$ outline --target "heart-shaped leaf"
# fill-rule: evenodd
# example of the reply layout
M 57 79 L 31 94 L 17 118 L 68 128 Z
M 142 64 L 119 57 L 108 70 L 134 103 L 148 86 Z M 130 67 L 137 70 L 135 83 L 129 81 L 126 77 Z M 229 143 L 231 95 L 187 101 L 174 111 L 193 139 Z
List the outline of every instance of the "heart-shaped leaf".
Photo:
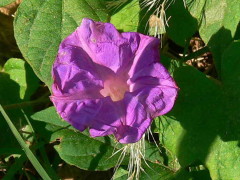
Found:
M 240 42 L 237 41 L 230 44 L 230 46 L 223 52 L 222 67 L 222 74 L 223 82 L 219 82 L 210 79 L 200 72 L 191 67 L 181 67 L 173 74 L 180 88 L 179 96 L 175 107 L 172 112 L 162 118 L 159 129 L 161 135 L 160 140 L 164 145 L 168 151 L 176 157 L 175 161 L 178 161 L 182 168 L 201 165 L 208 169 L 211 177 L 214 180 L 225 179 L 238 179 L 240 170 L 239 165 L 240 161 L 238 157 L 240 152 L 239 144 L 240 136 L 240 129 L 239 131 L 240 121 L 239 111 L 240 103 L 240 93 L 239 89 L 240 79 L 240 74 L 238 70 L 240 67 L 240 57 L 239 52 L 240 46 Z M 202 170 L 197 171 L 201 172 Z
M 113 138 L 107 137 L 91 138 L 87 132 L 85 131 L 82 133 L 75 129 L 67 123 L 60 118 L 56 111 L 54 107 L 50 107 L 33 115 L 32 117 L 34 120 L 41 121 L 47 123 L 48 128 L 54 132 L 51 137 L 51 141 L 60 140 L 60 144 L 55 146 L 55 148 L 59 154 L 62 159 L 68 163 L 76 166 L 82 169 L 91 170 L 106 170 L 110 168 L 115 167 L 119 158 L 120 152 L 113 156 L 111 155 L 115 152 L 120 149 L 123 145 L 117 143 Z M 173 176 L 173 172 L 158 163 L 163 161 L 156 146 L 150 144 L 146 142 L 146 162 L 153 165 L 150 166 L 155 168 L 153 169 L 158 169 L 158 177 L 169 176 Z M 128 165 L 128 158 L 126 157 L 122 164 Z M 146 170 L 156 175 L 156 173 L 151 172 L 151 168 L 150 170 Z M 146 169 L 148 168 L 146 165 Z
M 22 2 L 18 10 L 15 20 L 14 27 L 16 40 L 19 47 L 23 55 L 28 62 L 32 67 L 37 76 L 50 87 L 52 83 L 51 73 L 52 65 L 56 57 L 59 45 L 62 40 L 76 29 L 80 25 L 82 18 L 90 18 L 95 20 L 104 22 L 108 20 L 108 16 L 107 11 L 103 2 L 102 1 L 88 0 L 70 0 L 72 1 L 64 0 L 61 1 L 57 0 L 27 0 Z
M 186 0 L 187 5 L 191 14 L 198 20 L 199 24 L 199 32 L 201 37 L 204 41 L 210 48 L 213 54 L 216 67 L 220 77 L 221 67 L 222 53 L 228 46 L 233 40 L 233 38 L 236 32 L 237 27 L 240 21 L 240 12 L 239 14 L 240 5 L 239 0 L 195 0 L 196 1 L 190 0 Z

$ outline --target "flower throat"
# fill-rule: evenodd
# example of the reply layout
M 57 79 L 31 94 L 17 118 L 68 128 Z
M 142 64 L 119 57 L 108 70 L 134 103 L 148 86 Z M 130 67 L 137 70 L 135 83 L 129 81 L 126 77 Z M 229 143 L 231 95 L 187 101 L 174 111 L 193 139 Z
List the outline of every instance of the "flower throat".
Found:
M 126 82 L 125 83 L 122 79 L 115 77 L 114 78 L 110 78 L 104 81 L 104 88 L 99 92 L 105 97 L 110 96 L 110 97 L 114 102 L 122 100 L 124 98 L 125 92 L 129 91 L 129 88 Z

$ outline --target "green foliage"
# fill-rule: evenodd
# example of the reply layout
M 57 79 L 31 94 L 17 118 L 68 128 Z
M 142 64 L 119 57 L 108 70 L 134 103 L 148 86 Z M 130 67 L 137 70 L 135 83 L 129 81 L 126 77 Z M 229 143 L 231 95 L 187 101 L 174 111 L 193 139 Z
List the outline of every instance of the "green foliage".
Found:
M 111 20 L 110 22 L 115 25 L 117 29 L 123 32 L 136 32 L 138 27 L 139 19 L 139 10 L 140 12 L 139 2 L 135 0 L 131 0 L 131 2 L 129 3 L 117 12 L 113 13 L 115 14 L 111 16 Z M 116 9 L 115 11 L 117 11 Z
M 112 167 L 116 164 L 118 157 L 116 156 L 110 158 L 113 152 L 114 146 L 115 145 L 110 138 L 106 137 L 100 138 L 92 138 L 88 136 L 90 135 L 86 133 L 79 133 L 76 129 L 72 128 L 69 124 L 62 120 L 56 112 L 55 108 L 52 107 L 35 114 L 31 117 L 35 120 L 42 121 L 54 125 L 54 132 L 51 137 L 51 141 L 55 141 L 56 139 L 60 139 L 60 144 L 55 146 L 55 148 L 58 152 L 61 158 L 70 164 L 74 165 L 83 169 L 92 170 L 104 170 L 108 169 Z
M 171 113 L 167 116 L 162 117 L 159 129 L 160 133 L 163 132 L 160 140 L 166 147 L 178 160 L 182 167 L 186 167 L 194 163 L 199 162 L 208 168 L 212 179 L 237 179 L 240 175 L 239 165 L 240 161 L 238 157 L 240 150 L 238 144 L 240 138 L 238 129 L 239 123 L 239 117 L 238 108 L 240 105 L 240 101 L 239 99 L 240 93 L 237 87 L 239 86 L 239 72 L 233 70 L 240 68 L 239 63 L 240 58 L 239 53 L 239 42 L 234 42 L 222 53 L 224 54 L 222 70 L 223 83 L 218 84 L 192 68 L 188 67 L 179 68 L 174 74 L 175 79 L 176 79 L 181 90 L 176 105 Z
M 19 47 L 24 57 L 32 67 L 37 76 L 43 81 L 50 87 L 51 83 L 52 83 L 51 72 L 52 65 L 57 53 L 59 44 L 65 37 L 71 33 L 80 25 L 82 18 L 87 17 L 95 20 L 100 21 L 106 22 L 109 18 L 105 6 L 101 1 L 89 0 L 88 1 L 84 0 L 61 1 L 49 0 L 28 0 L 22 2 L 19 8 L 14 27 L 16 40 Z
M 72 165 L 74 165 L 82 169 L 91 170 L 106 170 L 115 166 L 119 158 L 120 152 L 115 155 L 112 154 L 123 146 L 119 144 L 117 145 L 113 138 L 107 137 L 91 138 L 85 130 L 82 134 L 60 118 L 56 111 L 54 107 L 49 108 L 37 113 L 32 116 L 33 120 L 41 121 L 47 123 L 46 129 L 53 131 L 51 138 L 50 138 L 52 142 L 58 139 L 60 142 L 60 144 L 56 145 L 55 148 L 63 160 Z M 154 146 L 147 143 L 146 146 L 146 162 L 150 165 L 151 169 L 145 165 L 145 170 L 149 173 L 153 174 L 158 177 L 165 176 L 172 177 L 174 173 L 160 165 L 155 162 L 161 161 L 158 149 Z M 127 165 L 127 159 L 123 160 L 123 164 Z M 156 173 L 151 171 L 158 171 L 157 176 Z
M 167 26 L 165 30 L 156 33 L 163 36 L 162 40 L 161 61 L 173 76 L 180 89 L 176 104 L 171 112 L 163 116 L 156 118 L 152 127 L 160 152 L 153 142 L 146 141 L 146 163 L 142 163 L 144 170 L 141 174 L 140 179 L 187 180 L 234 180 L 240 178 L 240 149 L 239 145 L 240 135 L 240 85 L 240 5 L 239 0 L 178 0 L 167 2 L 171 5 L 165 9 Z M 0 136 L 5 138 L 0 138 L 0 166 L 6 168 L 7 176 L 13 179 L 16 173 L 24 174 L 31 179 L 38 179 L 33 174 L 26 172 L 22 166 L 27 166 L 25 152 L 37 171 L 48 179 L 45 172 L 59 171 L 59 167 L 68 164 L 78 167 L 79 173 L 87 174 L 91 171 L 104 171 L 112 176 L 112 171 L 118 160 L 121 152 L 112 154 L 124 146 L 115 141 L 113 136 L 107 137 L 92 138 L 87 131 L 79 132 L 59 117 L 49 101 L 42 101 L 40 97 L 48 97 L 50 93 L 44 85 L 50 89 L 52 82 L 51 70 L 61 41 L 70 34 L 81 24 L 82 18 L 90 18 L 97 21 L 113 23 L 119 31 L 125 32 L 129 31 L 145 33 L 150 32 L 148 22 L 151 15 L 158 15 L 156 10 L 160 5 L 147 6 L 146 2 L 166 2 L 166 0 L 154 1 L 144 0 L 29 0 L 23 0 L 14 18 L 14 33 L 20 53 L 15 46 L 6 45 L 13 48 L 11 53 L 1 49 L 0 86 L 0 103 L 9 115 L 10 120 L 1 108 L 4 118 L 0 113 Z M 214 63 L 211 64 L 214 73 L 201 72 L 185 63 L 185 61 L 201 58 L 207 54 L 212 54 Z M 127 179 L 127 167 L 129 158 L 128 154 L 117 171 L 113 179 L 118 180 Z M 194 37 L 201 38 L 207 46 L 195 52 L 191 50 L 192 46 L 189 42 Z M 10 4 L 14 0 L 0 0 L 0 7 Z M 1 30 L 1 37 L 5 38 L 3 42 L 14 37 L 5 37 Z M 44 105 L 34 106 L 40 100 Z M 29 148 L 37 150 L 35 156 Z M 21 57 L 17 58 L 3 59 L 10 56 Z M 44 83 L 40 88 L 38 78 Z M 32 119 L 26 121 L 26 117 L 31 115 Z M 36 159 L 43 163 L 42 167 Z M 2 22 L 1 29 L 6 24 Z M 11 163 L 11 157 L 16 161 Z M 54 149 L 48 148 L 53 145 Z M 96 176 L 97 172 L 92 175 Z M 34 131 L 29 127 L 33 127 Z M 0 179 L 2 175 L 0 171 Z
M 19 128 L 25 123 L 25 119 L 21 111 L 18 107 L 18 104 L 22 102 L 23 100 L 28 101 L 30 100 L 30 96 L 35 92 L 39 85 L 39 81 L 33 72 L 31 68 L 26 62 L 21 59 L 12 58 L 7 61 L 4 66 L 4 72 L 0 72 L 0 84 L 2 84 L 0 87 L 0 95 L 1 93 L 0 100 L 1 104 L 7 107 L 12 106 L 17 108 L 8 110 L 7 112 L 12 120 L 14 121 L 16 127 Z M 16 142 L 15 138 L 11 134 L 11 132 L 2 116 L 0 116 L 0 124 L 1 122 L 0 131 L 0 136 L 5 137 L 6 138 L 0 138 L 0 154 L 21 153 L 19 146 Z M 31 110 L 31 108 L 27 110 L 28 114 Z
M 33 165 L 40 175 L 44 180 L 49 180 L 51 179 L 44 169 L 35 156 L 29 148 L 27 144 L 26 144 L 24 140 L 21 136 L 12 122 L 0 104 L 0 111 L 4 117 L 10 128 L 15 137 L 25 153 L 27 157 L 28 157 L 32 164 Z
M 238 0 L 225 0 L 221 1 L 215 0 L 210 1 L 208 0 L 200 0 L 196 1 L 186 0 L 190 13 L 197 19 L 200 26 L 200 28 L 199 28 L 201 36 L 204 40 L 204 42 L 209 43 L 213 35 L 217 33 L 222 28 L 224 28 L 230 31 L 231 38 L 232 37 L 233 37 L 236 31 L 237 26 L 239 22 L 240 16 L 239 11 L 240 5 Z
M 116 171 L 116 173 L 114 175 L 113 179 L 116 180 L 123 180 L 127 179 L 128 171 L 125 169 L 121 167 Z
M 9 74 L 1 73 L 0 74 L 0 85 L 1 83 L 0 90 L 0 94 L 1 94 L 0 98 L 0 102 L 4 105 L 12 103 L 15 103 L 17 100 L 18 102 L 20 101 L 19 94 L 19 88 L 18 84 L 9 78 Z M 4 137 L 5 135 L 5 138 L 0 138 L 0 155 L 6 153 L 21 152 L 18 145 L 16 145 L 16 141 L 14 137 L 10 135 L 11 133 L 9 128 L 8 128 L 6 123 L 1 115 L 0 116 L 0 133 L 1 137 Z M 18 118 L 19 114 L 19 111 L 15 110 L 14 109 L 11 113 L 12 116 L 17 115 L 14 117 Z
M 240 14 L 239 12 L 240 8 L 240 4 L 238 0 L 220 0 L 222 1 L 214 0 L 198 0 L 194 1 L 190 0 L 186 0 L 190 12 L 198 21 L 199 27 L 199 31 L 200 35 L 204 41 L 208 45 L 211 50 L 213 54 L 216 66 L 219 74 L 221 70 L 221 65 L 222 53 L 233 40 L 233 38 L 236 32 L 237 27 L 240 21 Z
M 167 35 L 176 43 L 184 47 L 188 44 L 190 39 L 192 36 L 197 30 L 197 21 L 192 18 L 190 14 L 184 6 L 183 1 L 179 0 L 178 0 L 166 11 L 167 17 L 167 19 L 169 19 L 167 30 Z
M 10 4 L 16 0 L 0 0 L 0 7 L 6 6 L 6 5 Z
M 20 59 L 12 58 L 7 61 L 4 66 L 5 73 L 9 74 L 10 75 L 10 79 L 16 82 L 20 87 L 19 93 L 21 99 L 29 100 L 31 95 L 34 93 L 39 85 L 38 79 L 37 78 L 33 72 L 31 68 L 27 63 Z

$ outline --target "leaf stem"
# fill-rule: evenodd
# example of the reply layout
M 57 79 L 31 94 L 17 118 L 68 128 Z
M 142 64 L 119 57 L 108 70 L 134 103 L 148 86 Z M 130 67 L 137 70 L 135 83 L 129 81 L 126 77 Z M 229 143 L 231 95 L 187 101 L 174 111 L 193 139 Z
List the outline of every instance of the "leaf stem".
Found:
M 49 98 L 43 97 L 45 98 L 41 98 L 31 101 L 27 101 L 19 103 L 14 104 L 6 105 L 3 106 L 5 110 L 20 108 L 25 108 L 23 107 L 31 106 L 39 104 L 45 103 L 49 101 Z
M 200 56 L 205 53 L 209 52 L 209 50 L 210 52 L 209 47 L 206 46 L 192 53 L 185 57 L 184 56 L 184 61 L 186 61 Z

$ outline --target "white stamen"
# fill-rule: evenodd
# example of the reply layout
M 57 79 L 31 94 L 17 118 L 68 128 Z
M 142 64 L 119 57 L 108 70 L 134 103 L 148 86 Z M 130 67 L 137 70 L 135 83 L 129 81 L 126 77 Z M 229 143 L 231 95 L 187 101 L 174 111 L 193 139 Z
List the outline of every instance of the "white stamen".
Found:
M 116 172 L 126 155 L 127 154 L 129 154 L 128 173 L 128 180 L 131 180 L 135 178 L 137 180 L 139 180 L 141 171 L 145 172 L 143 168 L 141 167 L 142 161 L 143 159 L 146 164 L 147 164 L 146 160 L 145 159 L 145 135 L 143 135 L 143 137 L 138 142 L 134 143 L 127 144 L 122 148 L 113 154 L 114 155 L 120 151 L 122 151 L 120 155 L 117 163 L 114 169 L 114 172 Z
M 169 27 L 168 22 L 171 17 L 170 15 L 167 19 L 166 13 L 167 9 L 174 3 L 175 3 L 175 0 L 162 0 L 164 1 L 156 0 L 144 0 L 141 4 L 143 8 L 147 8 L 146 14 L 145 13 L 144 17 L 149 12 L 152 10 L 153 10 L 153 14 L 152 15 L 149 19 L 148 21 L 149 27 L 149 33 L 155 37 L 159 38 L 162 41 L 163 34 L 166 33 L 166 27 Z M 183 0 L 184 7 L 186 8 L 186 2 L 187 1 Z M 147 26 L 147 24 L 146 23 L 145 30 Z M 162 43 L 161 44 L 162 46 Z

